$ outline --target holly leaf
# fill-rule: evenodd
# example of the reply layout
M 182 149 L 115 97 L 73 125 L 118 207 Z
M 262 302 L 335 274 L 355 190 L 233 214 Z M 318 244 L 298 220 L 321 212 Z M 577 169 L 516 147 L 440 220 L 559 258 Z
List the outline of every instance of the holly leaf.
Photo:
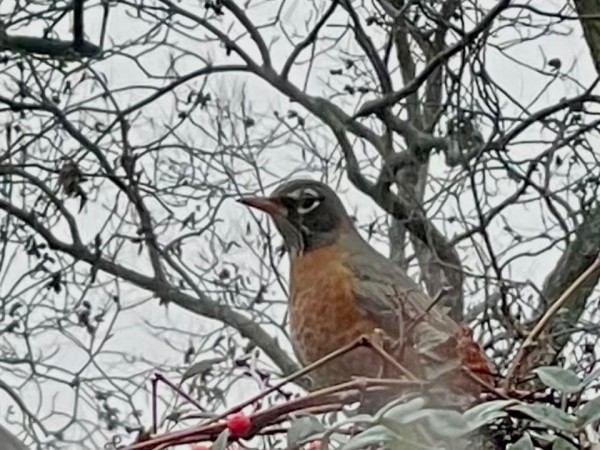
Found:
M 204 374 L 209 370 L 215 365 L 225 361 L 226 358 L 222 357 L 216 357 L 199 361 L 193 364 L 186 370 L 182 376 L 181 381 L 182 383 L 187 380 L 195 376 Z
M 582 405 L 576 413 L 577 418 L 577 422 L 579 427 L 583 427 L 589 424 L 600 420 L 600 396 Z
M 394 439 L 394 433 L 388 428 L 382 425 L 375 425 L 360 433 L 344 444 L 340 450 L 358 450 L 363 449 L 368 446 L 383 443 L 391 443 Z
M 552 445 L 552 450 L 578 450 L 577 447 L 576 447 L 566 440 L 560 437 L 557 437 L 554 441 Z
M 302 416 L 292 419 L 291 424 L 287 432 L 287 440 L 288 448 L 295 448 L 308 439 L 324 432 L 325 428 L 319 420 L 315 416 L 309 415 Z
M 533 371 L 546 386 L 561 392 L 570 394 L 579 392 L 582 388 L 581 381 L 577 375 L 573 371 L 554 366 L 545 366 L 543 367 L 539 367 L 534 370 Z
M 425 423 L 427 428 L 431 435 L 444 439 L 456 439 L 470 432 L 469 424 L 462 414 L 456 411 L 440 409 L 423 409 L 406 415 L 397 422 L 404 424 L 409 424 L 415 422 Z
M 229 431 L 226 427 L 219 435 L 216 440 L 215 440 L 211 446 L 211 450 L 224 450 L 227 448 L 229 440 L 230 435 Z
M 464 413 L 463 416 L 468 423 L 469 429 L 473 431 L 482 427 L 483 426 L 507 415 L 505 408 L 516 403 L 516 400 L 494 400 L 477 405 L 471 408 Z
M 600 377 L 600 367 L 593 371 L 588 375 L 585 377 L 582 383 L 582 387 L 586 387 L 598 378 Z
M 525 433 L 519 440 L 513 444 L 509 444 L 507 447 L 507 450 L 535 450 L 529 434 Z
M 375 416 L 376 419 L 386 418 L 395 421 L 400 421 L 404 417 L 409 414 L 417 411 L 423 409 L 427 402 L 425 398 L 419 397 L 408 401 L 404 400 L 400 403 L 396 402 L 392 402 L 381 409 Z
M 551 405 L 534 403 L 536 404 L 519 403 L 521 404 L 508 407 L 509 410 L 520 412 L 539 422 L 563 431 L 572 432 L 576 431 L 576 418 Z

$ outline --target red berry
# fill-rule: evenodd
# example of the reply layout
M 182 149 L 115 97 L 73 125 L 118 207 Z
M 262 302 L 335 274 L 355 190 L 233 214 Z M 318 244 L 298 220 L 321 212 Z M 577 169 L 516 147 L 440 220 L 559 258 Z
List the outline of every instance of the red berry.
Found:
M 232 437 L 246 437 L 252 428 L 252 423 L 249 417 L 244 414 L 240 412 L 229 416 L 227 419 L 227 427 L 231 433 Z
M 320 450 L 322 445 L 320 440 L 316 440 L 314 441 L 310 441 L 312 442 L 308 443 L 307 450 Z

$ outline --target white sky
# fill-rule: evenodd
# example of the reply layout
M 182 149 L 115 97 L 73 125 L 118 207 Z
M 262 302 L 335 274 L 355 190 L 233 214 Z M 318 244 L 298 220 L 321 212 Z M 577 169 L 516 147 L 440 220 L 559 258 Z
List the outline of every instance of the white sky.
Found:
M 110 350 L 127 353 L 139 361 L 129 366 L 114 366 L 110 355 L 103 356 L 103 368 L 125 376 L 148 366 L 140 361 L 145 359 L 159 364 L 158 369 L 182 366 L 182 355 L 173 351 L 164 341 L 183 349 L 189 344 L 189 335 L 171 333 L 154 336 L 147 323 L 197 334 L 207 333 L 214 325 L 173 305 L 166 309 L 153 299 L 120 315 L 115 326 L 116 337 L 106 346 Z M 564 70 L 581 85 L 589 85 L 596 75 L 577 22 L 559 26 L 564 34 L 523 43 L 508 51 L 510 55 L 540 70 L 547 70 L 545 63 L 552 58 L 560 58 Z M 511 62 L 493 49 L 486 54 L 486 69 L 501 86 L 525 104 L 537 98 L 536 110 L 581 92 L 572 81 L 559 80 L 547 87 L 548 78 Z M 292 105 L 263 82 L 250 75 L 212 76 L 207 90 L 238 105 L 243 92 L 251 106 L 251 114 L 263 127 L 275 125 L 274 110 L 284 116 L 290 107 L 304 113 L 298 105 Z M 149 80 L 129 59 L 112 57 L 103 62 L 94 64 L 94 68 L 106 75 L 108 85 L 114 89 L 135 85 L 163 85 L 163 80 Z M 145 116 L 154 120 L 132 129 L 132 145 L 141 145 L 164 133 L 166 124 L 174 118 L 172 96 L 166 96 L 145 109 Z M 263 151 L 259 159 L 277 178 L 306 169 L 296 146 L 275 146 Z M 105 49 L 125 43 L 146 32 L 147 26 L 127 16 L 121 6 L 111 10 Z M 115 192 L 105 189 L 100 199 L 93 199 L 77 218 L 84 241 L 91 242 L 111 208 Z M 218 226 L 218 233 L 225 239 L 240 242 L 252 213 L 231 200 L 226 200 L 219 215 L 223 220 Z M 554 249 L 540 257 L 516 261 L 510 268 L 512 277 L 523 281 L 532 280 L 539 284 L 558 258 L 560 252 Z M 349 211 L 357 213 L 359 224 L 369 223 L 379 212 L 373 202 L 343 181 L 338 190 Z M 310 80 L 309 91 L 317 95 L 326 95 L 329 69 L 340 67 L 339 52 L 330 51 L 318 60 Z M 259 269 L 264 277 L 273 278 L 263 267 L 258 268 L 255 256 L 243 245 L 226 254 L 213 256 L 218 268 L 230 262 L 238 265 L 240 272 L 249 274 Z M 63 345 L 60 353 L 52 359 L 58 367 L 78 368 L 87 361 L 85 354 L 57 334 L 52 338 Z M 539 209 L 531 208 L 510 216 L 511 224 L 515 229 L 539 231 Z M 300 7 L 300 2 L 291 2 L 283 15 L 284 22 L 301 34 L 310 9 Z M 225 59 L 223 50 L 216 45 L 185 42 L 180 36 L 177 43 L 190 49 L 202 45 L 197 51 L 217 64 L 234 62 L 234 58 Z M 169 62 L 168 54 L 179 50 L 153 51 L 143 62 L 146 69 L 156 74 L 163 74 Z M 42 412 L 51 406 L 50 394 L 56 387 L 38 393 L 32 385 L 23 390 L 25 400 L 34 410 L 40 402 Z M 151 273 L 145 253 L 138 257 L 134 245 L 121 255 L 121 262 L 144 273 Z M 185 133 L 190 145 L 211 151 L 219 148 L 214 142 L 199 134 L 196 128 L 188 127 Z M 184 250 L 191 261 L 202 265 L 200 255 L 212 252 L 206 242 L 195 240 L 187 243 Z M 494 246 L 499 250 L 510 244 L 512 239 L 502 230 L 502 223 L 495 222 L 490 229 Z M 323 156 L 337 153 L 328 132 L 315 131 L 315 141 Z M 92 42 L 98 36 L 100 11 L 97 5 L 87 16 L 86 31 Z M 148 95 L 148 90 L 139 88 L 119 95 L 120 107 L 125 108 Z M 273 39 L 273 62 L 279 67 L 290 49 L 283 38 Z M 255 388 L 251 383 L 239 383 L 229 392 L 232 403 L 248 397 Z M 132 305 L 150 296 L 146 293 L 126 287 L 121 294 L 124 305 Z M 206 205 L 189 203 L 176 209 L 180 219 L 197 209 L 199 217 L 207 211 Z M 67 412 L 71 406 L 72 394 L 62 387 L 57 392 L 58 408 Z M 177 63 L 181 74 L 201 67 L 201 59 L 188 57 Z M 145 396 L 140 393 L 137 406 L 145 412 L 143 421 L 150 424 L 150 409 Z M 8 398 L 0 393 L 0 422 L 12 407 Z M 263 7 L 253 11 L 253 17 L 268 18 L 271 2 L 265 2 Z M 434 158 L 431 171 L 441 176 L 446 169 L 441 158 Z M 538 149 L 530 145 L 512 150 L 514 155 L 529 156 Z M 460 254 L 467 263 L 475 261 L 473 250 L 464 245 Z M 548 10 L 560 1 L 536 0 L 533 4 Z M 519 38 L 513 30 L 504 29 L 496 41 L 505 41 L 510 37 Z M 91 299 L 95 308 L 109 300 L 98 290 L 93 290 L 99 297 Z M 203 83 L 200 78 L 178 89 L 183 94 Z M 182 231 L 174 228 L 159 236 L 163 243 Z M 61 424 L 66 418 L 57 416 L 46 421 L 49 429 Z M 292 72 L 292 79 L 302 85 L 304 79 L 303 69 Z M 77 93 L 83 98 L 95 93 L 91 85 Z M 69 200 L 68 205 L 73 212 L 78 208 L 78 200 Z M 16 267 L 26 265 L 26 258 L 22 256 L 15 261 Z M 12 2 L 2 2 L 0 12 L 6 13 Z M 89 338 L 83 328 L 78 338 L 86 343 Z M 505 116 L 515 114 L 515 109 L 506 104 Z M 461 208 L 470 210 L 469 199 L 462 199 Z M 247 182 L 253 178 L 247 171 L 239 177 Z M 504 183 L 498 189 L 510 192 L 513 186 Z M 186 7 L 204 9 L 195 2 L 187 2 Z M 53 229 L 59 235 L 65 232 L 64 224 Z M 270 298 L 284 298 L 282 292 L 272 292 Z M 287 274 L 285 260 L 281 265 L 282 274 Z M 532 129 L 529 134 L 532 138 L 538 130 Z M 274 180 L 275 176 L 267 176 L 263 180 Z M 387 253 L 385 246 L 380 245 L 381 252 Z M 4 81 L 0 74 L 0 90 Z M 345 18 L 336 21 L 344 25 Z M 16 271 L 13 281 L 21 274 Z M 222 176 L 214 173 L 214 180 Z M 61 31 L 67 31 L 67 22 Z M 182 156 L 174 154 L 176 160 Z

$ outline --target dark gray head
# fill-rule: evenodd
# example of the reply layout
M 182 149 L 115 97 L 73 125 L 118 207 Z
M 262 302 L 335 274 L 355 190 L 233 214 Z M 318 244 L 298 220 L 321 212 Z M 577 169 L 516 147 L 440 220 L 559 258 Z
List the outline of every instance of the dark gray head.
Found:
M 334 191 L 326 185 L 320 182 L 304 179 L 298 179 L 281 184 L 269 197 L 245 197 L 237 200 L 244 204 L 261 210 L 269 214 L 273 219 L 284 240 L 286 247 L 291 254 L 310 251 L 336 241 L 341 232 L 355 229 L 342 203 Z

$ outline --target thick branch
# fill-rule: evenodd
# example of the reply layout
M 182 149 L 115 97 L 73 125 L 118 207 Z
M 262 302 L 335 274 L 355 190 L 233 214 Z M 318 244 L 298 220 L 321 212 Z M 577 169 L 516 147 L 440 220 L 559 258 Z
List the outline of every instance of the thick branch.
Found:
M 17 35 L 9 36 L 0 34 L 0 50 L 7 50 L 16 53 L 47 55 L 55 58 L 76 59 L 80 57 L 96 57 L 101 53 L 101 49 L 97 46 L 87 41 L 83 41 L 80 45 L 75 48 L 72 41 L 68 41 Z
M 553 356 L 553 353 L 546 355 L 547 347 L 539 344 L 545 340 L 541 338 L 548 324 L 564 309 L 568 301 L 572 299 L 579 290 L 589 285 L 594 286 L 593 280 L 597 281 L 600 274 L 600 256 L 599 254 L 580 276 L 560 295 L 546 311 L 529 334 L 521 346 L 510 367 L 504 382 L 506 387 L 511 386 L 513 379 L 516 375 L 523 375 L 542 361 L 549 363 L 548 356 Z M 533 349 L 538 350 L 537 358 L 529 358 L 533 353 Z M 572 333 L 564 333 L 568 336 Z
M 83 57 L 97 57 L 101 52 L 101 48 L 85 40 L 83 33 L 83 0 L 74 0 L 74 22 L 73 41 L 67 41 L 55 39 L 41 38 L 32 37 L 27 35 L 11 35 L 7 34 L 5 24 L 0 21 L 0 51 L 6 50 L 17 53 L 40 55 L 46 55 L 55 58 L 63 58 L 69 60 L 73 60 Z
M 77 49 L 84 44 L 84 0 L 73 0 L 73 46 Z
M 221 0 L 225 7 L 230 10 L 248 32 L 253 40 L 256 44 L 263 60 L 263 64 L 267 66 L 271 66 L 270 52 L 265 42 L 257 28 L 235 1 L 229 0 Z
M 585 39 L 587 42 L 597 74 L 600 76 L 600 19 L 597 17 L 600 12 L 600 5 L 597 0 L 574 0 L 575 7 L 580 19 L 584 34 Z
M 584 214 L 584 218 L 577 230 L 575 230 L 574 237 L 552 271 L 545 280 L 542 291 L 543 300 L 548 306 L 552 305 L 569 286 L 593 263 L 600 251 L 600 205 L 596 205 L 593 209 Z M 571 326 L 577 323 L 585 308 L 587 300 L 600 279 L 600 273 L 596 273 L 572 295 L 569 301 L 569 307 L 565 308 L 550 321 L 548 334 L 552 337 L 552 346 L 558 354 L 568 342 L 571 334 Z

